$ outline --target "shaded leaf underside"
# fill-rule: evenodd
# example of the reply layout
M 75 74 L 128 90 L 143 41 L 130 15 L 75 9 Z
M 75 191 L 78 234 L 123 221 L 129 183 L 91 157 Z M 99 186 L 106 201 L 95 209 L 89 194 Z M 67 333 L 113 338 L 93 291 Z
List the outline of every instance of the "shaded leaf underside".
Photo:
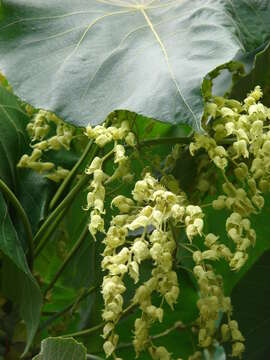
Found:
M 79 126 L 101 123 L 109 113 L 117 109 L 125 109 L 157 119 L 174 123 L 183 122 L 191 124 L 196 130 L 200 130 L 203 105 L 201 86 L 204 77 L 216 67 L 233 59 L 240 53 L 249 53 L 266 42 L 270 32 L 270 1 L 214 0 L 203 1 L 199 0 L 146 0 L 142 1 L 128 0 L 80 0 L 75 2 L 70 0 L 54 1 L 5 0 L 3 4 L 0 28 L 0 67 L 7 76 L 18 95 L 35 106 L 55 111 L 63 118 Z

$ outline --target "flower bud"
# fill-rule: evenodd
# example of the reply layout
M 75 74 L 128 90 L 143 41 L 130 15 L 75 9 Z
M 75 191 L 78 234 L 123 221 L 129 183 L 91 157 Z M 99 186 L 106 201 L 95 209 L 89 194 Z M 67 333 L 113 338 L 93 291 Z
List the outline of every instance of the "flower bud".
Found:
M 232 355 L 233 357 L 237 357 L 241 356 L 244 351 L 245 351 L 245 347 L 243 343 L 241 342 L 235 342 L 237 343 L 233 343 L 232 348 Z

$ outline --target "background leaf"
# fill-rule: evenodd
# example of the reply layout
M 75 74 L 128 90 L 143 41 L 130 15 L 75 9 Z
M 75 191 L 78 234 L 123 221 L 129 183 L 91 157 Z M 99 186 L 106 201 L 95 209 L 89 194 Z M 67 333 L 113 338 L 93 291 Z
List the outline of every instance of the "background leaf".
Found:
M 270 284 L 269 280 L 270 266 L 270 250 L 262 255 L 260 259 L 255 264 L 240 281 L 234 289 L 232 295 L 232 301 L 234 309 L 234 317 L 238 320 L 240 328 L 246 340 L 246 350 L 243 357 L 244 360 L 264 360 L 269 358 L 270 354 L 270 345 L 269 341 L 270 325 Z
M 118 109 L 126 109 L 156 119 L 173 123 L 178 122 L 190 123 L 197 131 L 201 129 L 201 118 L 203 110 L 203 100 L 201 92 L 201 85 L 204 78 L 211 70 L 244 54 L 256 53 L 256 49 L 266 44 L 270 33 L 270 2 L 263 0 L 234 0 L 227 2 L 220 0 L 202 0 L 162 1 L 158 0 L 150 1 L 144 0 L 140 6 L 131 1 L 94 1 L 80 0 L 75 2 L 71 0 L 53 1 L 4 0 L 2 4 L 0 30 L 0 66 L 18 95 L 36 107 L 52 110 L 64 119 L 77 125 L 97 124 L 103 122 L 109 113 Z
M 246 94 L 252 90 L 256 85 L 260 85 L 262 89 L 263 93 L 263 102 L 266 106 L 270 106 L 270 44 L 265 49 L 261 51 L 256 55 L 254 67 L 250 73 L 242 78 L 241 80 L 236 83 L 232 89 L 230 96 L 236 99 L 243 100 L 246 96 Z
M 49 338 L 42 341 L 41 346 L 41 350 L 40 354 L 34 357 L 33 360 L 68 360 L 82 360 L 86 360 L 86 350 L 84 346 L 73 339 L 69 338 L 70 339 L 58 338 Z

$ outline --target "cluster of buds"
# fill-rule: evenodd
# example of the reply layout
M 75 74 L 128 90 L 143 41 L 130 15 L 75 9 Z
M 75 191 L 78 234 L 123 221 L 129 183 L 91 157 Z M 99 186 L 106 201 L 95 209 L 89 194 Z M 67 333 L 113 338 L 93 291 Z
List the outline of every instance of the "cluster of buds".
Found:
M 232 342 L 232 356 L 235 357 L 241 357 L 245 349 L 244 340 L 245 342 L 245 340 L 242 334 L 239 329 L 237 321 L 233 320 L 229 320 L 227 324 L 222 324 L 221 329 L 221 338 L 222 342 L 231 340 Z
M 104 232 L 104 221 L 102 215 L 105 213 L 104 208 L 105 192 L 105 188 L 103 184 L 106 176 L 102 169 L 102 164 L 103 162 L 101 158 L 95 157 L 89 168 L 86 171 L 86 173 L 93 176 L 89 189 L 90 190 L 87 195 L 87 205 L 86 210 L 91 210 L 89 229 L 91 235 L 95 238 L 97 231 Z
M 70 145 L 73 138 L 74 131 L 73 127 L 65 123 L 53 114 L 44 110 L 40 110 L 33 118 L 33 119 L 27 126 L 28 132 L 32 139 L 34 143 L 33 148 L 38 149 L 42 151 L 54 150 L 56 151 L 65 148 L 66 150 L 70 150 Z M 53 126 L 55 129 L 55 135 L 49 136 L 51 131 L 53 130 Z
M 211 127 L 210 132 L 214 132 L 211 136 L 206 134 L 196 134 L 194 143 L 189 144 L 192 156 L 200 147 L 206 150 L 208 157 L 208 162 L 212 161 L 220 169 L 225 181 L 222 186 L 223 194 L 213 201 L 212 205 L 215 210 L 227 209 L 232 212 L 227 224 L 233 218 L 240 222 L 233 227 L 226 225 L 228 236 L 236 246 L 235 253 L 230 256 L 226 249 L 228 263 L 233 270 L 239 270 L 245 263 L 248 258 L 247 248 L 255 244 L 256 234 L 250 227 L 249 217 L 253 214 L 258 214 L 264 206 L 264 199 L 261 193 L 270 190 L 270 110 L 260 102 L 262 95 L 261 89 L 257 86 L 242 103 L 235 100 L 218 97 L 214 98 L 212 103 L 208 103 L 206 111 L 211 118 Z M 228 143 L 227 149 L 217 144 L 219 143 Z M 248 226 L 248 230 L 242 226 L 243 221 Z M 215 162 L 216 152 L 220 158 Z M 248 235 L 242 235 L 244 228 Z M 225 166 L 221 166 L 221 158 L 224 162 Z
M 86 174 L 93 176 L 92 180 L 89 187 L 89 191 L 87 195 L 87 205 L 86 210 L 91 210 L 89 229 L 89 231 L 94 238 L 97 232 L 104 232 L 104 221 L 102 216 L 105 214 L 104 206 L 105 194 L 105 185 L 106 185 L 120 178 L 123 181 L 129 182 L 133 177 L 130 171 L 130 162 L 128 157 L 126 154 L 126 146 L 133 147 L 135 146 L 135 135 L 130 130 L 129 121 L 122 121 L 121 123 L 117 122 L 112 126 L 106 127 L 105 124 L 103 126 L 99 125 L 94 128 L 87 126 L 85 134 L 89 139 L 94 140 L 98 147 L 102 148 L 106 145 L 112 143 L 113 145 L 111 150 L 107 154 L 102 157 L 96 156 L 85 170 Z M 106 159 L 112 155 L 114 158 L 114 163 L 117 167 L 111 175 L 106 174 L 103 169 L 103 165 Z
M 261 192 L 266 192 L 270 191 L 270 131 L 266 132 L 261 138 L 263 142 L 263 143 L 259 149 L 256 154 L 257 155 L 254 159 L 251 166 L 251 171 L 253 175 L 253 178 L 258 182 L 258 186 Z
M 231 320 L 232 307 L 230 298 L 224 296 L 222 280 L 221 276 L 215 274 L 212 267 L 208 264 L 206 264 L 201 261 L 199 265 L 198 264 L 194 267 L 193 272 L 198 282 L 200 293 L 200 297 L 197 303 L 199 310 L 199 318 L 196 320 L 199 328 L 199 332 L 198 336 L 199 344 L 202 348 L 207 348 L 214 344 L 216 335 L 218 329 L 216 325 L 220 315 L 220 312 L 225 313 L 228 320 L 227 323 L 222 324 L 220 331 L 221 331 L 221 338 L 222 342 L 232 341 L 232 356 L 240 358 L 245 349 L 244 343 L 245 339 L 238 328 L 238 324 L 235 320 Z
M 112 143 L 114 144 L 113 149 L 110 154 L 114 153 L 114 162 L 117 166 L 114 172 L 107 180 L 107 184 L 113 181 L 117 180 L 121 178 L 123 181 L 128 182 L 132 181 L 133 176 L 130 172 L 130 162 L 128 157 L 126 154 L 126 146 L 133 148 L 136 146 L 136 139 L 134 133 L 131 131 L 129 122 L 130 121 L 126 120 L 119 122 L 117 118 L 116 118 L 111 126 L 107 127 L 106 128 L 106 124 L 97 126 L 93 128 L 90 124 L 86 128 L 85 134 L 89 139 L 94 140 L 98 147 L 101 148 L 105 147 L 105 145 Z
M 34 149 L 31 154 L 31 155 L 24 154 L 21 158 L 17 166 L 20 167 L 29 168 L 39 173 L 43 173 L 51 171 L 54 167 L 55 165 L 51 162 L 44 162 L 40 161 L 42 156 L 42 151 L 38 149 Z
M 220 195 L 217 199 L 213 201 L 213 207 L 216 211 L 225 208 L 238 212 L 242 216 L 249 216 L 252 214 L 256 214 L 263 208 L 264 204 L 264 198 L 260 195 L 260 191 L 256 188 L 256 184 L 252 178 L 246 182 L 249 187 L 249 192 L 242 188 L 237 187 L 227 180 L 222 187 L 225 195 Z
M 203 149 L 207 152 L 209 157 L 217 167 L 223 170 L 227 167 L 228 163 L 227 156 L 228 158 L 228 154 L 226 150 L 223 146 L 218 146 L 215 140 L 207 135 L 195 134 L 194 139 L 194 143 L 193 141 L 190 145 L 190 151 L 191 155 L 194 155 L 196 151 L 200 150 L 198 149 Z
M 231 310 L 230 298 L 224 297 L 222 284 L 222 280 L 219 276 L 215 274 L 212 268 L 209 264 L 207 266 L 202 260 L 193 268 L 193 272 L 197 280 L 200 292 L 200 297 L 197 303 L 199 309 L 200 315 L 197 321 L 199 326 L 199 345 L 202 347 L 208 347 L 212 344 L 216 330 L 216 322 L 218 319 L 220 311 L 227 313 L 228 316 L 230 316 Z
M 154 267 L 151 274 L 153 276 L 136 290 L 133 302 L 138 305 L 142 313 L 140 318 L 135 320 L 135 327 L 133 344 L 137 355 L 143 350 L 147 348 L 151 354 L 155 354 L 154 359 L 172 359 L 169 353 L 165 348 L 157 350 L 150 340 L 149 335 L 149 331 L 151 324 L 157 321 L 162 322 L 164 312 L 162 306 L 164 299 L 172 309 L 178 300 L 179 292 L 178 278 L 176 272 L 172 270 L 172 257 L 175 246 L 175 241 L 170 231 L 162 232 L 161 230 L 155 229 L 151 235 L 149 235 L 149 257 L 153 260 Z M 162 300 L 159 307 L 152 305 L 151 297 L 154 292 L 160 295 Z M 160 352 L 160 357 L 157 356 Z
M 186 232 L 188 239 L 191 241 L 193 237 L 197 236 L 198 235 L 202 236 L 202 233 L 204 224 L 203 219 L 204 215 L 201 208 L 199 206 L 189 205 L 186 208 L 185 214 L 185 218 Z
M 152 297 L 153 291 L 161 296 L 161 304 L 166 301 L 172 309 L 178 299 L 179 289 L 177 275 L 173 269 L 173 255 L 176 246 L 174 238 L 169 226 L 169 221 L 183 221 L 183 216 L 185 198 L 182 194 L 176 195 L 169 191 L 147 172 L 142 180 L 137 181 L 132 193 L 132 199 L 119 195 L 112 200 L 112 207 L 118 208 L 119 214 L 113 217 L 104 241 L 105 245 L 104 256 L 101 267 L 108 272 L 106 280 L 110 279 L 119 283 L 122 291 L 124 286 L 123 279 L 126 273 L 136 284 L 139 280 L 139 267 L 144 260 L 151 259 L 153 263 L 153 268 L 150 279 L 138 287 L 132 300 L 132 304 L 138 305 L 141 311 L 141 317 L 136 319 L 133 344 L 137 355 L 143 350 L 148 349 L 154 359 L 171 359 L 170 353 L 163 347 L 155 347 L 150 340 L 149 330 L 154 321 L 163 322 L 163 310 L 162 306 L 157 307 L 152 304 Z M 120 317 L 123 303 L 122 294 L 118 293 L 122 300 L 115 303 L 115 297 L 108 300 L 104 298 L 105 306 L 103 317 L 108 322 L 104 328 L 105 345 L 110 341 L 110 349 L 116 348 L 114 328 Z M 134 231 L 142 234 L 131 241 L 126 240 Z M 104 348 L 107 355 L 112 354 Z M 103 283 L 103 292 L 106 284 Z
M 86 128 L 86 133 L 87 137 L 94 140 L 98 147 L 103 148 L 107 144 L 113 141 L 120 141 L 125 140 L 126 144 L 132 147 L 136 146 L 136 139 L 134 133 L 130 129 L 129 122 L 126 120 L 118 123 L 118 119 L 115 119 L 117 123 L 112 126 L 107 127 L 104 125 L 99 125 L 93 128 L 90 124 Z
M 226 230 L 228 235 L 236 245 L 236 250 L 230 261 L 230 265 L 231 269 L 235 270 L 239 270 L 243 266 L 246 261 L 248 257 L 247 250 L 251 245 L 255 246 L 256 236 L 255 230 L 251 228 L 250 220 L 247 218 L 242 218 L 239 213 L 232 213 L 226 222 Z
M 53 162 L 43 162 L 41 159 L 44 152 L 51 150 L 57 151 L 63 148 L 70 151 L 70 146 L 73 136 L 74 130 L 71 126 L 66 124 L 53 114 L 43 110 L 41 110 L 36 114 L 35 114 L 32 121 L 27 126 L 27 130 L 33 142 L 32 146 L 33 150 L 31 155 L 24 154 L 17 165 L 20 167 L 29 168 L 33 170 L 46 175 L 46 177 L 55 182 L 58 182 L 62 180 L 68 175 L 69 171 L 60 166 L 56 166 Z M 55 127 L 55 135 L 50 136 L 50 134 L 53 130 Z
M 39 141 L 44 139 L 48 134 L 50 130 L 50 127 L 48 119 L 48 114 L 45 110 L 40 110 L 34 117 L 32 121 L 27 125 L 27 130 L 32 139 L 32 141 Z

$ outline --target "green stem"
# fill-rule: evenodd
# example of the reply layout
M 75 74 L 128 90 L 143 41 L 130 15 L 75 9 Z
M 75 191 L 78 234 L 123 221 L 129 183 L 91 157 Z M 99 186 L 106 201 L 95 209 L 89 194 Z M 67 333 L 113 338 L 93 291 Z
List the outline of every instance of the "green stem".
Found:
M 78 240 L 74 245 L 68 254 L 61 266 L 55 274 L 53 278 L 47 287 L 44 292 L 44 298 L 45 298 L 47 293 L 52 289 L 54 285 L 65 269 L 69 262 L 72 258 L 77 252 L 83 243 L 87 236 L 89 232 L 88 230 L 88 226 L 86 226 L 80 236 Z
M 107 322 L 103 322 L 99 324 L 88 329 L 87 329 L 73 333 L 64 335 L 62 335 L 60 336 L 65 338 L 68 337 L 72 337 L 85 336 L 95 332 L 101 329 L 106 323 Z
M 87 183 L 89 179 L 89 175 L 83 174 L 80 179 L 77 183 L 71 190 L 68 194 L 56 208 L 52 212 L 44 222 L 37 233 L 36 234 L 34 238 L 34 243 L 37 244 L 41 241 L 40 240 L 50 225 L 54 222 L 56 218 L 64 209 L 68 209 L 74 199 L 78 193 Z
M 26 237 L 28 245 L 28 261 L 30 270 L 34 269 L 33 268 L 34 258 L 34 253 L 33 238 L 31 225 L 27 215 L 24 209 L 19 201 L 15 195 L 9 187 L 0 179 L 0 188 L 2 191 L 10 201 L 18 213 L 19 215 L 25 230 Z
M 62 201 L 50 214 L 44 222 L 37 233 L 36 234 L 34 238 L 34 243 L 38 245 L 44 234 L 47 230 L 48 227 L 54 222 L 57 217 L 63 210 L 67 211 L 71 205 L 74 199 L 78 193 L 87 183 L 90 177 L 86 174 L 82 174 L 78 182 L 77 183 L 66 196 Z M 91 148 L 92 149 L 91 156 L 88 158 L 90 163 L 98 151 L 98 147 L 96 145 Z
M 87 157 L 92 147 L 93 141 L 89 141 L 89 142 L 80 158 L 69 173 L 56 192 L 50 203 L 49 208 L 51 210 L 54 208 L 57 203 L 67 187 L 71 181 L 72 181 L 78 170 L 84 161 Z
M 182 330 L 186 328 L 186 326 L 181 322 L 180 321 L 176 322 L 171 328 L 169 328 L 162 332 L 158 334 L 151 336 L 151 340 L 155 340 L 168 335 L 171 332 L 177 329 L 180 330 Z
M 52 234 L 62 219 L 65 213 L 66 213 L 66 209 L 63 210 L 63 211 L 59 213 L 52 225 L 48 228 L 44 235 L 41 239 L 39 243 L 34 252 L 34 254 L 35 258 L 39 256 L 41 252 L 46 245 L 49 238 Z
M 97 288 L 97 286 L 94 286 L 90 288 L 83 294 L 74 302 L 69 305 L 62 310 L 58 312 L 53 315 L 46 321 L 42 324 L 41 325 L 38 331 L 39 332 L 40 332 L 44 329 L 50 325 L 56 320 L 68 312 L 76 305 L 77 305 L 86 298 L 94 292 Z

